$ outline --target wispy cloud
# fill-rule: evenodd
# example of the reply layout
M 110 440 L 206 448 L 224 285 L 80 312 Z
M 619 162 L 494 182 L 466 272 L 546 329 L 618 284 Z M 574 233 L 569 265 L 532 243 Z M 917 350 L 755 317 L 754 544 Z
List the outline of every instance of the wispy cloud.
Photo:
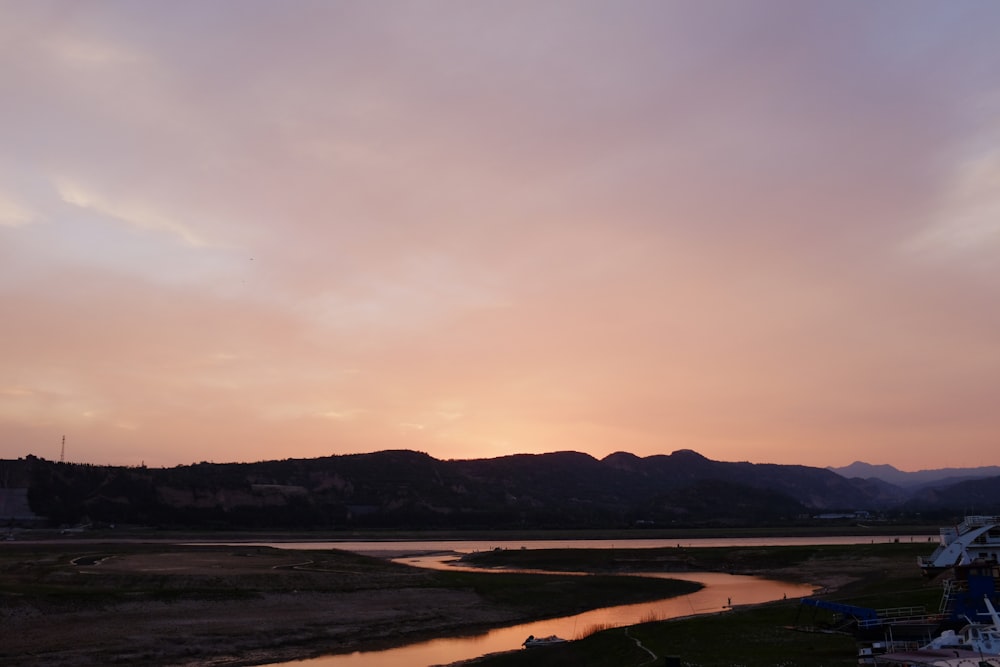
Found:
M 7 3 L 0 20 L 0 302 L 4 307 L 3 383 L 29 394 L 0 393 L 0 456 L 23 455 L 72 426 L 74 451 L 97 461 L 164 463 L 315 455 L 406 446 L 449 458 L 559 449 L 650 454 L 687 446 L 716 458 L 835 464 L 868 457 L 921 468 L 939 465 L 943 441 L 990 458 L 999 417 L 980 397 L 997 395 L 1000 328 L 997 312 L 998 182 L 996 7 L 976 2 L 799 3 L 771 0 L 746 5 L 632 0 L 612 6 L 586 2 L 279 4 L 246 0 L 237 13 L 225 4 Z
M 990 269 L 1000 268 L 1000 134 L 976 147 L 976 154 L 963 161 L 955 168 L 954 175 L 943 193 L 941 204 L 933 218 L 932 224 L 912 240 L 908 247 L 913 251 L 938 258 L 949 259 Z
M 208 244 L 196 231 L 194 227 L 183 224 L 151 206 L 138 201 L 125 199 L 115 199 L 101 194 L 78 183 L 64 181 L 57 183 L 56 189 L 62 200 L 74 206 L 92 211 L 140 230 L 162 232 L 177 237 L 187 244 L 198 247 Z
M 16 227 L 29 224 L 35 221 L 37 218 L 36 214 L 26 206 L 18 202 L 15 198 L 0 192 L 0 226 Z

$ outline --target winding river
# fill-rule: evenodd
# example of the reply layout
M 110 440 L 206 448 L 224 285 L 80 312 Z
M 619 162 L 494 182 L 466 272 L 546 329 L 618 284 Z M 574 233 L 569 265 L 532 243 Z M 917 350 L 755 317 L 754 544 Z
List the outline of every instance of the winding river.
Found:
M 381 667 L 398 664 L 422 667 L 445 665 L 491 653 L 518 649 L 528 635 L 542 636 L 555 635 L 569 639 L 581 638 L 599 629 L 700 614 L 724 612 L 730 605 L 754 604 L 787 598 L 805 597 L 813 593 L 814 586 L 778 581 L 757 577 L 706 572 L 693 573 L 629 573 L 633 575 L 687 580 L 701 582 L 705 587 L 695 593 L 652 602 L 603 608 L 575 615 L 499 628 L 477 635 L 436 639 L 385 650 L 340 654 L 305 660 L 273 663 L 271 667 L 296 665 L 306 667 Z M 435 568 L 462 567 L 455 562 L 462 554 L 495 549 L 598 548 L 711 547 L 724 546 L 778 546 L 906 541 L 927 541 L 927 535 L 898 537 L 737 538 L 678 540 L 599 540 L 495 541 L 321 542 L 265 543 L 272 547 L 302 549 L 340 549 L 391 558 L 415 566 Z

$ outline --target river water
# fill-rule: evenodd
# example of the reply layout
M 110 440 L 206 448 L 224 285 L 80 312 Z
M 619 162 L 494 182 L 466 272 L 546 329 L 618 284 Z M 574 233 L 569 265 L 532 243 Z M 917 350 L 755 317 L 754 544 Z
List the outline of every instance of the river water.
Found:
M 895 536 L 874 535 L 868 536 L 765 537 L 650 539 L 634 539 L 612 540 L 601 539 L 561 540 L 472 540 L 348 541 L 268 542 L 259 544 L 278 548 L 301 549 L 338 549 L 382 556 L 388 553 L 405 553 L 451 552 L 462 554 L 498 549 L 598 549 L 631 548 L 785 546 L 808 545 L 835 545 L 898 542 L 926 542 L 937 540 L 937 536 L 917 535 Z
M 688 580 L 702 583 L 704 588 L 692 594 L 652 602 L 603 608 L 576 615 L 500 628 L 476 635 L 435 639 L 386 650 L 339 654 L 306 660 L 276 663 L 271 666 L 334 667 L 381 667 L 398 664 L 413 667 L 444 665 L 490 653 L 517 649 L 529 635 L 540 636 L 556 635 L 568 639 L 580 638 L 600 629 L 693 615 L 722 612 L 731 606 L 810 596 L 814 591 L 813 586 L 739 575 L 703 572 L 690 573 L 629 573 L 633 575 Z M 325 542 L 261 543 L 267 546 L 297 549 L 339 549 L 390 558 L 415 566 L 435 568 L 463 568 L 455 563 L 461 554 L 497 549 L 598 548 L 602 549 L 623 548 L 757 546 L 783 546 L 829 544 L 858 544 L 876 542 L 927 542 L 928 536 L 904 536 L 785 538 L 732 538 L 676 540 L 586 540 L 480 541 L 456 540 L 387 542 Z

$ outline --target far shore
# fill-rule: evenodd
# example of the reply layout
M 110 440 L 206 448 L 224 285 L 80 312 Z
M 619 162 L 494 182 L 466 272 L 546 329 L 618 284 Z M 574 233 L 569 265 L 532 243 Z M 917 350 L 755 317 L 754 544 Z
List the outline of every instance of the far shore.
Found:
M 388 530 L 324 529 L 291 531 L 271 530 L 228 530 L 160 528 L 133 526 L 64 528 L 16 528 L 6 533 L 15 541 L 126 541 L 175 543 L 180 541 L 197 542 L 291 542 L 422 541 L 455 540 L 467 541 L 486 540 L 507 541 L 526 540 L 623 540 L 630 539 L 683 541 L 703 539 L 858 536 L 886 537 L 918 535 L 936 538 L 939 532 L 940 523 L 912 524 L 839 522 L 821 523 L 814 522 L 809 524 L 786 524 L 767 526 L 727 527 L 667 527 L 592 529 L 530 529 L 508 530 L 475 529 L 465 530 Z

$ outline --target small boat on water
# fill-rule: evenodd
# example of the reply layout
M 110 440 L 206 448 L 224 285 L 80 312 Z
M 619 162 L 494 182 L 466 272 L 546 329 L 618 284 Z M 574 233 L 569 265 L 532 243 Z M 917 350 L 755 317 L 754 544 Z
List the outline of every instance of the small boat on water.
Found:
M 531 635 L 524 641 L 523 646 L 526 648 L 536 648 L 564 643 L 568 640 L 566 640 L 553 635 L 546 637 L 537 638 Z

